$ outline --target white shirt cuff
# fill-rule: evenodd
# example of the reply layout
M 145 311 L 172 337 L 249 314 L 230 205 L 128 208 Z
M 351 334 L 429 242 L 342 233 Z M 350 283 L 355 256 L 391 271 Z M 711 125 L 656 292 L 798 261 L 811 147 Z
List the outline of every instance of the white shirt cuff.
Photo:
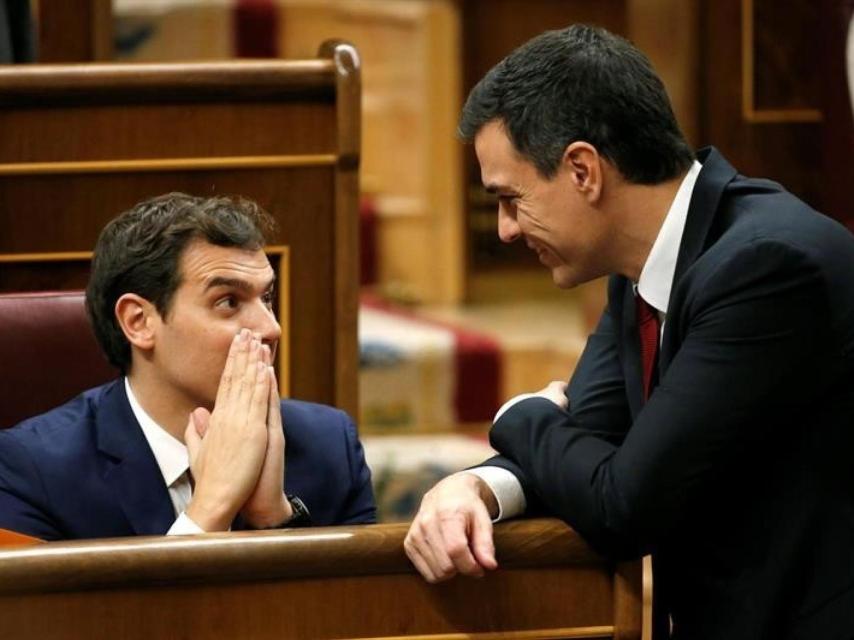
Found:
M 512 398 L 503 404 L 495 415 L 493 420 L 493 424 L 497 422 L 501 416 L 513 406 L 519 402 L 526 399 L 536 397 L 543 397 L 535 393 L 523 393 Z
M 175 521 L 168 531 L 166 535 L 192 535 L 206 533 L 184 512 L 182 512 Z
M 524 513 L 526 506 L 526 500 L 520 482 L 513 473 L 501 467 L 491 466 L 483 466 L 464 471 L 459 473 L 471 473 L 481 478 L 494 494 L 498 505 L 498 515 L 492 522 L 496 522 L 516 516 Z

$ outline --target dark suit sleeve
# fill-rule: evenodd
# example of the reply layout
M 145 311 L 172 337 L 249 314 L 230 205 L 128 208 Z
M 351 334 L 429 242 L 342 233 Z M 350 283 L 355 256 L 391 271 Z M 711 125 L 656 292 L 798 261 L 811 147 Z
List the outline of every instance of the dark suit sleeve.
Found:
M 622 299 L 622 291 L 618 289 L 616 279 L 612 278 L 609 289 L 609 302 L 594 332 L 589 337 L 568 386 L 567 393 L 570 402 L 569 419 L 574 426 L 587 430 L 592 435 L 614 444 L 620 444 L 631 425 L 631 418 L 617 345 L 618 331 L 612 300 Z M 550 511 L 542 503 L 525 470 L 508 457 L 499 455 L 484 462 L 481 466 L 497 466 L 508 470 L 517 477 L 525 494 L 527 503 L 526 514 L 530 516 Z M 561 411 L 561 419 L 566 417 Z M 555 406 L 548 402 L 549 407 Z
M 59 528 L 48 515 L 48 500 L 37 468 L 24 446 L 17 441 L 13 433 L 0 431 L 0 527 L 46 540 L 60 539 L 64 537 Z
M 492 429 L 491 444 L 521 468 L 528 484 L 551 511 L 567 521 L 602 552 L 618 557 L 633 557 L 649 551 L 676 525 L 685 507 L 747 457 L 764 455 L 763 446 L 780 416 L 800 405 L 821 386 L 833 350 L 827 326 L 827 295 L 817 268 L 795 249 L 778 243 L 756 242 L 734 254 L 695 286 L 673 321 L 683 328 L 679 348 L 665 375 L 620 445 L 614 442 L 607 430 L 584 428 L 582 413 L 575 417 L 543 399 L 529 399 L 510 409 Z
M 343 418 L 346 422 L 344 431 L 346 440 L 346 446 L 351 483 L 351 487 L 339 518 L 339 524 L 368 524 L 376 522 L 376 506 L 371 481 L 371 474 L 366 462 L 362 445 L 358 438 L 355 426 L 350 417 L 342 413 Z
M 631 416 L 627 398 L 623 370 L 618 351 L 619 332 L 614 301 L 623 299 L 623 290 L 617 278 L 612 278 L 609 287 L 609 302 L 594 332 L 589 338 L 568 386 L 569 411 L 573 421 L 576 425 L 613 444 L 621 444 L 631 425 Z

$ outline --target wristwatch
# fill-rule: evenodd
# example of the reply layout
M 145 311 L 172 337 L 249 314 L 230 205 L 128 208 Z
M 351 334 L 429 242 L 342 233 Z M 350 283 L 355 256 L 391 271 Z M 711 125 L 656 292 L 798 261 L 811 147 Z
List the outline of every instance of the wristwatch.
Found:
M 291 527 L 302 527 L 311 526 L 312 522 L 310 513 L 306 505 L 298 496 L 291 494 L 286 494 L 286 497 L 292 507 L 293 513 L 291 519 L 286 522 L 284 526 Z

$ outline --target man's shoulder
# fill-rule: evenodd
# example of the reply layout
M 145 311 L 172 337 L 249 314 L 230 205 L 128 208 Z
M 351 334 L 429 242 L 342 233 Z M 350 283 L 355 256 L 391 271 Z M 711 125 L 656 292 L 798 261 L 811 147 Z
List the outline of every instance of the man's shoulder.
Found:
M 286 451 L 289 459 L 288 468 L 296 475 L 304 474 L 315 475 L 319 469 L 336 475 L 343 469 L 348 469 L 350 465 L 341 465 L 345 461 L 353 462 L 362 459 L 361 446 L 354 423 L 345 412 L 330 406 L 309 402 L 293 400 L 283 400 L 282 405 L 283 426 L 286 437 Z
M 281 402 L 282 414 L 285 431 L 289 436 L 304 433 L 310 433 L 313 438 L 322 437 L 340 437 L 348 431 L 356 432 L 352 421 L 348 414 L 341 410 L 327 405 L 299 400 L 288 399 Z
M 729 198 L 725 198 L 722 204 L 724 208 L 719 238 L 711 245 L 712 255 L 729 255 L 754 251 L 758 247 L 776 247 L 786 255 L 794 257 L 800 256 L 808 263 L 820 269 L 840 263 L 850 266 L 854 251 L 854 236 L 840 223 L 815 210 L 795 196 L 770 181 L 745 179 L 744 183 L 734 186 Z
M 794 241 L 804 233 L 822 235 L 850 236 L 850 232 L 827 215 L 818 211 L 794 194 L 788 191 L 781 185 L 771 180 L 738 175 L 725 187 L 719 204 L 722 228 L 731 231 L 740 232 L 754 236 L 776 238 Z
M 85 391 L 65 403 L 46 412 L 27 419 L 8 429 L 1 431 L 7 442 L 11 440 L 27 448 L 35 447 L 45 454 L 53 450 L 58 454 L 71 453 L 74 448 L 71 443 L 91 439 L 93 425 L 99 409 L 106 395 L 112 392 L 118 382 L 114 381 Z

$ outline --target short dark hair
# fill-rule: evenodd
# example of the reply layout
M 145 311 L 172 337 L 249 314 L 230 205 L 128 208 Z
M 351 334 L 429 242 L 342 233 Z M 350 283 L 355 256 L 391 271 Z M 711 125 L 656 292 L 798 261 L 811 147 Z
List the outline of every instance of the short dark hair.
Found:
M 275 226 L 272 218 L 254 202 L 240 197 L 196 197 L 182 193 L 169 193 L 139 203 L 110 221 L 99 236 L 93 255 L 91 273 L 86 293 L 86 308 L 97 339 L 111 364 L 126 374 L 131 364 L 131 348 L 115 316 L 115 306 L 119 297 L 127 293 L 134 293 L 150 301 L 164 319 L 168 314 L 173 296 L 181 282 L 180 259 L 189 242 L 198 239 L 220 246 L 255 250 L 262 249 Z
M 566 147 L 575 140 L 591 143 L 631 183 L 656 184 L 676 177 L 691 165 L 695 156 L 679 129 L 663 84 L 645 55 L 626 40 L 603 29 L 584 25 L 573 25 L 562 30 L 544 32 L 518 48 L 489 71 L 470 93 L 462 112 L 458 133 L 470 142 L 485 124 L 496 119 L 502 123 L 515 149 L 547 178 L 554 177 Z

